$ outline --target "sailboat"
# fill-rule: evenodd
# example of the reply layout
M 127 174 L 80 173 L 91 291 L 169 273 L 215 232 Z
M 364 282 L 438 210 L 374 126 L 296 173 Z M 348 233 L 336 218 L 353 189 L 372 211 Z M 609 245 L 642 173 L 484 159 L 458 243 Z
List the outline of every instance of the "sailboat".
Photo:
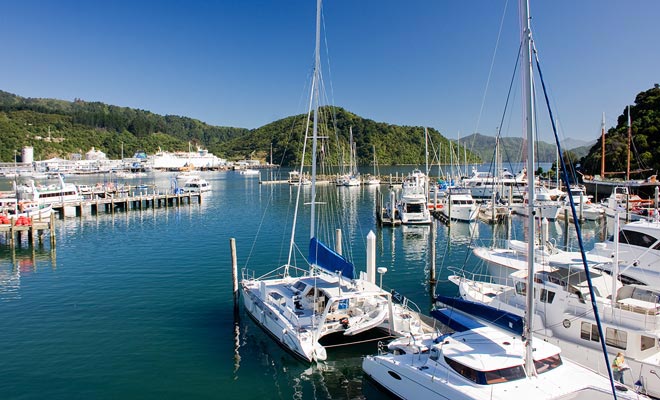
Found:
M 645 179 L 631 179 L 629 174 L 647 172 L 651 169 L 639 169 L 635 171 L 630 171 L 631 161 L 632 127 L 630 105 L 627 109 L 627 151 L 626 172 L 605 172 L 606 160 L 606 145 L 605 122 L 605 116 L 603 112 L 601 127 L 601 166 L 600 175 L 591 176 L 583 175 L 583 182 L 588 192 L 593 193 L 602 197 L 614 192 L 615 187 L 625 187 L 629 190 L 647 196 L 652 196 L 660 185 L 660 180 L 657 179 L 657 175 L 652 175 Z M 625 180 L 608 178 L 607 175 L 625 174 Z
M 352 125 L 349 129 L 349 145 L 350 149 L 349 166 L 349 172 L 339 177 L 337 181 L 338 186 L 360 186 L 361 182 L 359 173 L 357 170 L 357 162 L 356 145 L 353 139 Z
M 310 362 L 327 360 L 328 354 L 320 340 L 330 335 L 342 343 L 355 341 L 355 335 L 372 330 L 381 330 L 386 337 L 419 334 L 433 330 L 421 321 L 419 314 L 408 307 L 409 302 L 395 303 L 390 292 L 376 284 L 376 271 L 382 276 L 387 269 L 375 267 L 376 244 L 374 235 L 371 231 L 367 238 L 367 267 L 365 272 L 356 273 L 354 265 L 343 255 L 340 248 L 331 249 L 316 236 L 316 207 L 319 203 L 316 195 L 317 145 L 319 123 L 320 47 L 321 0 L 317 0 L 315 64 L 308 121 L 313 118 L 310 202 L 310 235 L 308 261 L 308 268 L 300 268 L 292 264 L 292 255 L 295 248 L 295 232 L 298 206 L 294 218 L 287 264 L 256 278 L 252 271 L 244 269 L 240 284 L 244 307 L 250 316 L 284 348 L 302 360 Z M 307 140 L 305 140 L 301 165 L 303 165 Z M 299 184 L 296 205 L 299 204 L 301 189 Z M 305 138 L 309 137 L 306 130 Z
M 367 177 L 366 184 L 367 185 L 380 185 L 381 182 L 380 177 L 378 171 L 376 156 L 375 146 L 372 146 L 373 156 L 373 174 Z
M 533 340 L 533 318 L 526 317 L 534 314 L 533 289 L 535 282 L 533 278 L 534 266 L 534 242 L 530 241 L 528 267 L 531 275 L 525 283 L 528 290 L 525 304 L 526 312 L 523 318 L 503 314 L 499 320 L 520 328 L 518 335 L 492 325 L 483 324 L 471 316 L 452 309 L 437 309 L 431 312 L 433 316 L 451 325 L 457 332 L 431 339 L 427 338 L 415 342 L 411 339 L 405 341 L 399 340 L 390 345 L 391 353 L 365 357 L 362 368 L 368 377 L 400 398 L 409 399 L 510 399 L 514 398 L 543 399 L 593 399 L 608 398 L 615 390 L 615 398 L 628 399 L 641 397 L 622 386 L 616 385 L 594 372 L 562 358 L 560 348 L 547 342 Z M 520 0 L 523 46 L 523 58 L 526 130 L 529 151 L 528 168 L 530 175 L 529 184 L 533 185 L 533 143 L 535 124 L 534 106 L 532 100 L 532 43 L 527 0 Z M 533 233 L 536 224 L 531 215 L 528 219 L 528 229 Z M 534 191 L 530 190 L 529 208 L 534 208 Z

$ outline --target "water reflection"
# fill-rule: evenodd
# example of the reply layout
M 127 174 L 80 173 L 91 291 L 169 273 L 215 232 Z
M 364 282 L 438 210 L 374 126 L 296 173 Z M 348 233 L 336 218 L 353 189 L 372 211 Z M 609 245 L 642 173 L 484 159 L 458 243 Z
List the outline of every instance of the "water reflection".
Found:
M 40 268 L 48 268 L 54 270 L 56 267 L 56 253 L 54 249 L 44 247 L 43 245 L 37 244 L 28 248 L 10 248 L 4 246 L 0 247 L 0 301 L 9 301 L 21 299 L 21 280 L 29 277 L 38 272 Z

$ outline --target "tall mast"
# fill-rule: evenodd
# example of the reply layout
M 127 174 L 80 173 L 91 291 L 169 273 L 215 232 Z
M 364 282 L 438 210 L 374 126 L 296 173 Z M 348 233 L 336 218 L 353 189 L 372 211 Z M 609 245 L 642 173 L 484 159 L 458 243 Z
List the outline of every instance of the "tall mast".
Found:
M 315 54 L 315 61 L 313 82 L 314 110 L 313 130 L 312 151 L 312 159 L 311 172 L 312 176 L 311 187 L 311 212 L 310 239 L 315 237 L 315 223 L 316 183 L 316 165 L 317 157 L 316 153 L 317 149 L 318 125 L 319 89 L 320 79 L 320 27 L 322 0 L 317 0 L 316 31 Z
M 630 151 L 631 145 L 631 123 L 630 106 L 628 106 L 628 134 L 627 159 L 626 180 L 630 180 L 630 163 L 631 149 Z
M 425 173 L 428 179 L 429 174 L 429 170 L 428 157 L 429 156 L 428 149 L 428 128 L 425 127 Z
M 601 128 L 601 145 L 602 143 L 601 150 L 601 179 L 605 179 L 605 116 L 604 111 L 602 115 Z
M 525 130 L 527 142 L 527 168 L 528 222 L 528 267 L 525 328 L 523 333 L 525 342 L 525 369 L 529 375 L 537 376 L 533 358 L 532 334 L 533 330 L 532 321 L 535 314 L 534 307 L 534 271 L 535 217 L 534 211 L 535 197 L 534 155 L 535 121 L 535 114 L 532 94 L 533 90 L 532 42 L 529 12 L 529 0 L 519 0 L 521 11 L 521 22 L 523 47 L 522 67 L 523 73 L 523 91 L 524 107 L 523 114 L 525 122 Z

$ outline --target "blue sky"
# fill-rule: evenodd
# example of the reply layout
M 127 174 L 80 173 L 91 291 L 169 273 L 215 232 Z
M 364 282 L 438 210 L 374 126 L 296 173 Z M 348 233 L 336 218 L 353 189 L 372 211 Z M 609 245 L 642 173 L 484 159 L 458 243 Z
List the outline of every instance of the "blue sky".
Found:
M 154 1 L 40 1 L 25 0 L 4 3 L 0 26 L 2 62 L 0 66 L 0 89 L 23 96 L 96 101 L 148 110 L 156 113 L 188 116 L 216 125 L 254 128 L 286 116 L 304 112 L 308 81 L 313 61 L 315 4 L 314 0 Z M 518 7 L 516 0 L 451 1 L 447 0 L 329 0 L 323 5 L 329 56 L 324 62 L 325 85 L 332 85 L 333 103 L 366 118 L 395 124 L 432 126 L 451 138 L 476 131 L 493 136 L 499 126 L 519 42 Z M 613 126 L 626 105 L 632 103 L 636 94 L 660 82 L 660 1 L 568 0 L 532 1 L 533 30 L 546 81 L 563 136 L 591 141 L 599 136 L 601 114 L 605 111 L 607 127 Z M 505 136 L 518 136 L 520 119 L 512 112 L 503 129 Z M 519 113 L 519 79 L 516 79 L 516 100 L 511 107 Z M 503 15 L 502 31 L 495 59 L 496 44 Z M 542 140 L 551 140 L 547 130 L 541 129 Z M 493 72 L 486 92 L 492 62 Z

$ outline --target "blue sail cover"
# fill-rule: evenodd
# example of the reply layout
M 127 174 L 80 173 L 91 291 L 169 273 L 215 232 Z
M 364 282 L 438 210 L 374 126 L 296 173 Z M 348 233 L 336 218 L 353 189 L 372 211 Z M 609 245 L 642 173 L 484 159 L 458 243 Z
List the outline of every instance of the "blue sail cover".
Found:
M 323 269 L 332 273 L 341 273 L 341 275 L 349 279 L 354 279 L 355 273 L 355 269 L 353 264 L 318 240 L 317 238 L 312 238 L 310 242 L 309 251 L 309 258 L 311 263 Z
M 485 321 L 517 334 L 522 334 L 524 323 L 523 317 L 504 311 L 495 308 L 490 306 L 465 300 L 461 298 L 438 295 L 436 300 L 448 306 Z M 457 321 L 467 329 L 473 328 Z M 439 318 L 438 318 L 441 322 L 446 323 Z

